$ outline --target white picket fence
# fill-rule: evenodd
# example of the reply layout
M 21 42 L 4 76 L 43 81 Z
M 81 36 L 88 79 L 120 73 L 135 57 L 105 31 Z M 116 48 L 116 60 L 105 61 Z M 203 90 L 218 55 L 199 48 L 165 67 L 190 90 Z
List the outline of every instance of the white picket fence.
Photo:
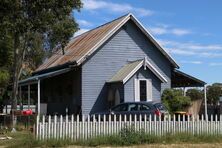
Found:
M 210 134 L 217 135 L 222 134 L 222 116 L 218 117 L 219 116 L 210 116 L 210 120 L 205 120 L 203 115 L 194 117 L 176 116 L 175 115 L 171 116 L 170 115 L 161 120 L 158 116 L 151 117 L 143 116 L 134 116 L 128 115 L 118 116 L 114 115 L 93 117 L 87 116 L 71 116 L 40 116 L 42 117 L 37 116 L 36 133 L 36 137 L 41 140 L 50 139 L 71 139 L 73 140 L 86 139 L 98 136 L 110 135 L 117 134 L 124 128 L 132 128 L 138 131 L 142 131 L 148 134 L 153 134 L 161 136 L 168 134 L 180 133 L 199 134 Z

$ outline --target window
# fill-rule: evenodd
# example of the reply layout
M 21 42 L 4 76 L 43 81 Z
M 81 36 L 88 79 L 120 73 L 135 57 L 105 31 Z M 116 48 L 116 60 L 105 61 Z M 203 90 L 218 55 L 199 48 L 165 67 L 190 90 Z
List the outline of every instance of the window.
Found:
M 146 101 L 147 99 L 147 81 L 145 80 L 141 80 L 139 81 L 139 85 L 140 89 L 139 87 L 140 93 L 139 91 L 140 95 L 140 101 Z
M 118 112 L 123 111 L 127 111 L 127 105 L 125 104 L 121 104 L 123 105 L 119 105 L 113 108 L 112 111 Z
M 146 111 L 150 110 L 150 107 L 146 105 L 141 104 L 140 107 L 140 111 Z
M 128 109 L 128 111 L 138 111 L 138 105 L 136 104 L 129 104 Z
M 152 101 L 152 83 L 151 79 L 135 79 L 135 101 Z

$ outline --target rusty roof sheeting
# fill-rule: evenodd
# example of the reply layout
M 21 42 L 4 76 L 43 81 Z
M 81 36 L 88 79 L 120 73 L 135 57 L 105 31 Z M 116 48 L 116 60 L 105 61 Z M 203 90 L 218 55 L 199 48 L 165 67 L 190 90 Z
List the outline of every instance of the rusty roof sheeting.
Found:
M 123 16 L 113 21 L 98 27 L 94 29 L 84 33 L 74 38 L 65 48 L 65 55 L 62 55 L 62 51 L 60 50 L 55 53 L 44 63 L 39 67 L 38 68 L 36 71 L 41 71 L 41 70 L 53 67 L 60 65 L 62 65 L 68 62 L 72 62 L 80 60 L 84 55 L 88 52 L 102 39 L 110 32 L 110 30 L 114 29 L 126 16 Z

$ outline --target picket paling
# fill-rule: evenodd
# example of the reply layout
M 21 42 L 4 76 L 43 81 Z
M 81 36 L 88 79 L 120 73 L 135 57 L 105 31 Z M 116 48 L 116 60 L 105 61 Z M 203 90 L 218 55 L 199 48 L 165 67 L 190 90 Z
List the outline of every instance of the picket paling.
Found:
M 178 115 L 177 118 L 175 115 L 171 116 L 165 116 L 164 119 L 159 119 L 161 118 L 156 116 L 138 115 L 139 116 L 133 115 L 121 115 L 123 116 L 112 115 L 104 116 L 106 115 L 91 116 L 87 115 L 77 116 L 72 115 L 63 117 L 64 116 L 55 116 L 54 117 L 50 116 L 37 116 L 36 129 L 36 137 L 41 140 L 48 139 L 71 139 L 73 140 L 86 139 L 98 136 L 110 135 L 117 134 L 124 128 L 131 128 L 137 131 L 142 131 L 149 134 L 153 134 L 161 136 L 167 134 L 172 134 L 182 132 L 182 133 L 197 134 L 210 134 L 217 135 L 222 134 L 222 116 L 210 116 L 209 121 L 204 119 L 204 115 L 193 117 L 187 116 L 182 116 Z

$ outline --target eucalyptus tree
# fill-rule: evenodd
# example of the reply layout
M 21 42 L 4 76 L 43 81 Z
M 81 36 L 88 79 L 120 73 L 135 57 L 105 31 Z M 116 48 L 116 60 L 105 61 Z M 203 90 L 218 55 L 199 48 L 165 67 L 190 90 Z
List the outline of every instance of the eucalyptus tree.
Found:
M 1 37 L 8 33 L 11 37 L 12 41 L 12 50 L 13 54 L 12 67 L 12 81 L 13 79 L 12 88 L 12 108 L 16 110 L 18 91 L 18 81 L 20 77 L 22 71 L 22 67 L 25 59 L 30 51 L 36 50 L 34 45 L 36 40 L 35 36 L 40 37 L 44 46 L 48 48 L 48 50 L 56 48 L 58 49 L 62 49 L 64 55 L 64 51 L 63 49 L 75 32 L 79 29 L 74 17 L 74 13 L 81 10 L 82 4 L 81 0 L 0 0 L 0 24 L 1 32 L 0 30 Z

